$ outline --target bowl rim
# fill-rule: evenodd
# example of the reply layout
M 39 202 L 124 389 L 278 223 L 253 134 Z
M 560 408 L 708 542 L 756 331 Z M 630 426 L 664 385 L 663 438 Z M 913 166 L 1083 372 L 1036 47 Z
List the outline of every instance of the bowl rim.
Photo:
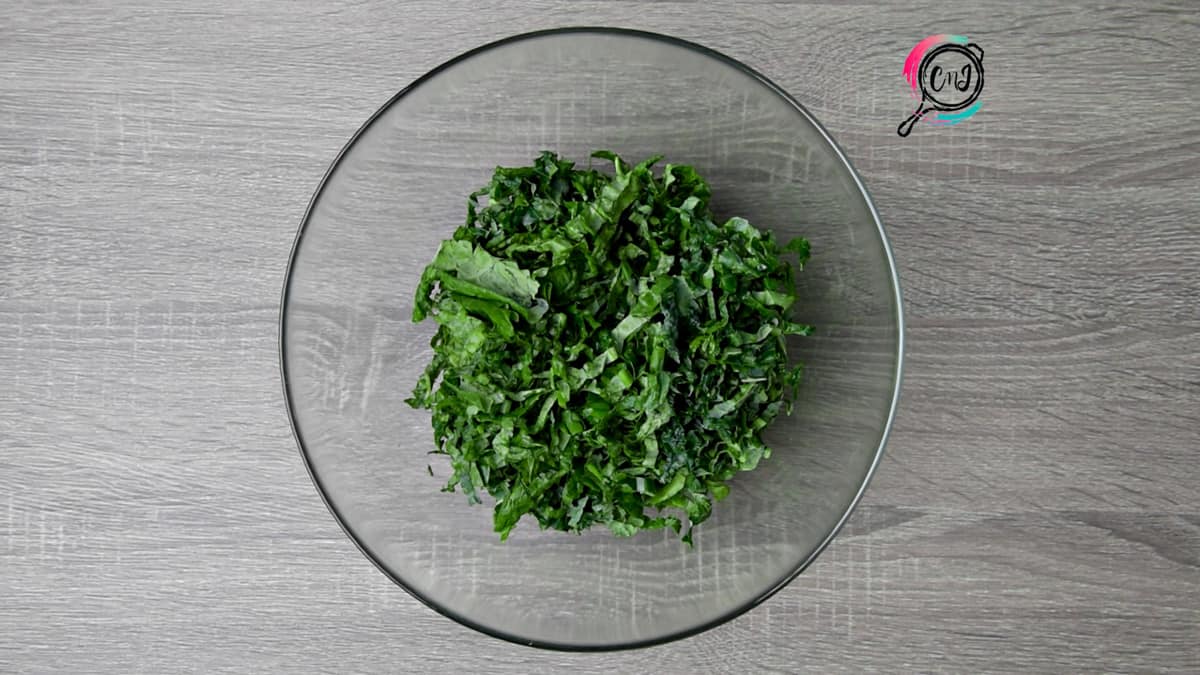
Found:
M 905 328 L 901 285 L 893 250 L 873 200 L 861 177 L 831 135 L 807 109 L 781 87 L 761 73 L 740 61 L 713 49 L 681 38 L 645 30 L 608 26 L 566 26 L 515 34 L 474 47 L 436 66 L 398 91 L 364 121 L 339 151 L 325 172 L 307 205 L 292 245 L 283 281 L 278 322 L 279 364 L 282 387 L 289 424 L 308 474 L 322 500 L 338 525 L 359 550 L 380 572 L 422 604 L 462 625 L 489 636 L 525 646 L 568 652 L 601 652 L 651 647 L 693 636 L 730 621 L 762 603 L 785 587 L 810 566 L 828 546 L 844 526 L 860 502 L 879 465 L 894 424 L 903 379 L 905 344 Z M 562 34 L 600 34 L 649 39 L 684 48 L 731 66 L 761 83 L 787 103 L 819 133 L 851 176 L 865 203 L 876 227 L 889 269 L 897 328 L 896 359 L 893 388 L 887 418 L 872 460 L 862 478 L 858 489 L 841 516 L 820 543 L 791 570 L 764 591 L 723 612 L 720 616 L 694 626 L 650 638 L 603 644 L 578 644 L 526 638 L 499 628 L 485 625 L 444 606 L 413 588 L 378 558 L 358 536 L 333 503 L 314 467 L 297 425 L 287 367 L 286 320 L 294 266 L 300 245 L 313 213 L 330 179 L 352 147 L 382 115 L 405 96 L 443 71 L 492 49 L 527 40 Z

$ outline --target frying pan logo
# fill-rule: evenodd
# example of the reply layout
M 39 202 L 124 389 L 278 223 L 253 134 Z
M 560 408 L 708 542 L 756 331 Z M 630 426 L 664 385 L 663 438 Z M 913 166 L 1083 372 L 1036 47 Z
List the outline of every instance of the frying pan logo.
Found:
M 917 122 L 925 119 L 928 123 L 940 126 L 956 124 L 972 117 L 982 106 L 979 97 L 984 85 L 983 49 L 964 36 L 940 34 L 929 36 L 915 45 L 905 60 L 904 75 L 909 85 L 914 99 L 920 100 L 915 111 L 898 126 L 898 135 L 907 137 Z

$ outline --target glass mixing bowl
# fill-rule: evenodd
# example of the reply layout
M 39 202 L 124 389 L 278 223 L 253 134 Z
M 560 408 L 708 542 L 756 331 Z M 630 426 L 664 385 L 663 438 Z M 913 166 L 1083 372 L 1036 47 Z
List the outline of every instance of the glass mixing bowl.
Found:
M 831 540 L 858 501 L 882 453 L 898 396 L 903 347 L 901 301 L 894 262 L 876 210 L 846 157 L 809 113 L 772 82 L 731 58 L 678 39 L 627 30 L 589 28 L 539 32 L 502 40 L 454 58 L 404 89 L 368 120 L 336 159 L 312 200 L 295 243 L 283 298 L 281 345 L 285 395 L 301 452 L 318 490 L 347 534 L 386 575 L 433 609 L 490 635 L 541 647 L 587 650 L 643 646 L 692 634 L 732 618 L 772 595 L 803 570 Z M 765 435 L 774 455 L 733 480 L 731 494 L 696 531 L 694 549 L 667 530 L 618 539 L 601 527 L 579 536 L 540 529 L 527 517 L 504 543 L 493 533 L 491 508 L 468 505 L 463 494 L 440 492 L 449 472 L 445 457 L 428 455 L 434 446 L 429 413 L 403 403 L 430 357 L 433 322 L 411 323 L 413 295 L 419 276 L 439 245 L 466 217 L 466 195 L 487 182 L 495 165 L 527 165 L 545 148 L 587 165 L 593 149 L 610 149 L 632 161 L 661 153 L 672 163 L 691 164 L 711 183 L 717 219 L 740 215 L 783 240 L 802 234 L 812 242 L 812 260 L 798 278 L 797 320 L 817 326 L 815 336 L 794 339 L 789 348 L 807 369 L 794 414 L 777 419 Z

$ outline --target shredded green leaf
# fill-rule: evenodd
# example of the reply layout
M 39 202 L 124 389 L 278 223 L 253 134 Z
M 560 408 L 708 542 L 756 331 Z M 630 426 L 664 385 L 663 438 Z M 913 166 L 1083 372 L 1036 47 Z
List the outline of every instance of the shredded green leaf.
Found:
M 761 431 L 781 413 L 790 413 L 802 370 L 787 359 L 785 335 L 808 335 L 812 328 L 787 318 L 796 298 L 792 266 L 781 256 L 794 253 L 801 269 L 809 256 L 809 242 L 799 238 L 780 247 L 771 235 L 736 217 L 717 224 L 709 210 L 710 188 L 691 166 L 667 164 L 657 177 L 652 170 L 659 156 L 631 167 L 613 153 L 593 154 L 614 164 L 614 175 L 583 169 L 546 151 L 529 167 L 497 168 L 490 184 L 469 197 L 467 222 L 440 249 L 421 277 L 413 312 L 414 322 L 431 316 L 439 326 L 432 342 L 435 354 L 407 403 L 431 410 L 437 453 L 449 456 L 452 474 L 444 490 L 461 489 L 474 504 L 485 491 L 495 499 L 494 528 L 504 540 L 524 515 L 531 514 L 542 527 L 574 532 L 602 524 L 621 537 L 664 526 L 680 532 L 687 516 L 685 540 L 729 491 L 726 481 L 770 456 Z

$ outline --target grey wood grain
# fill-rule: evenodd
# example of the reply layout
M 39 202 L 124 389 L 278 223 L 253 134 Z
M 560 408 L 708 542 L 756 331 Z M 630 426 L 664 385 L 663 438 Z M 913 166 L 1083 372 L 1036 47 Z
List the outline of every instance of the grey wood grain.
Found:
M 1195 671 L 1200 669 L 1200 442 L 1200 204 L 1195 197 L 1200 175 L 1200 56 L 1187 49 L 1200 35 L 1192 4 L 1159 2 L 1127 7 L 1023 2 L 966 8 L 934 3 L 704 3 L 531 0 L 504 2 L 215 3 L 190 9 L 129 0 L 77 3 L 9 2 L 0 32 L 0 375 L 0 664 L 2 672 L 462 672 L 641 672 L 1080 671 Z M 700 41 L 761 69 L 808 106 L 843 145 L 875 196 L 900 261 L 910 328 L 905 396 L 888 454 L 860 512 L 816 565 L 768 603 L 727 625 L 685 641 L 630 653 L 575 655 L 536 651 L 485 638 L 431 612 L 385 580 L 346 540 L 315 494 L 296 453 L 279 392 L 276 346 L 277 299 L 290 243 L 307 200 L 332 157 L 361 121 L 397 89 L 447 57 L 504 34 L 565 24 L 626 24 Z M 897 137 L 894 128 L 910 111 L 899 68 L 912 43 L 931 32 L 965 32 L 988 49 L 984 111 L 963 125 Z

